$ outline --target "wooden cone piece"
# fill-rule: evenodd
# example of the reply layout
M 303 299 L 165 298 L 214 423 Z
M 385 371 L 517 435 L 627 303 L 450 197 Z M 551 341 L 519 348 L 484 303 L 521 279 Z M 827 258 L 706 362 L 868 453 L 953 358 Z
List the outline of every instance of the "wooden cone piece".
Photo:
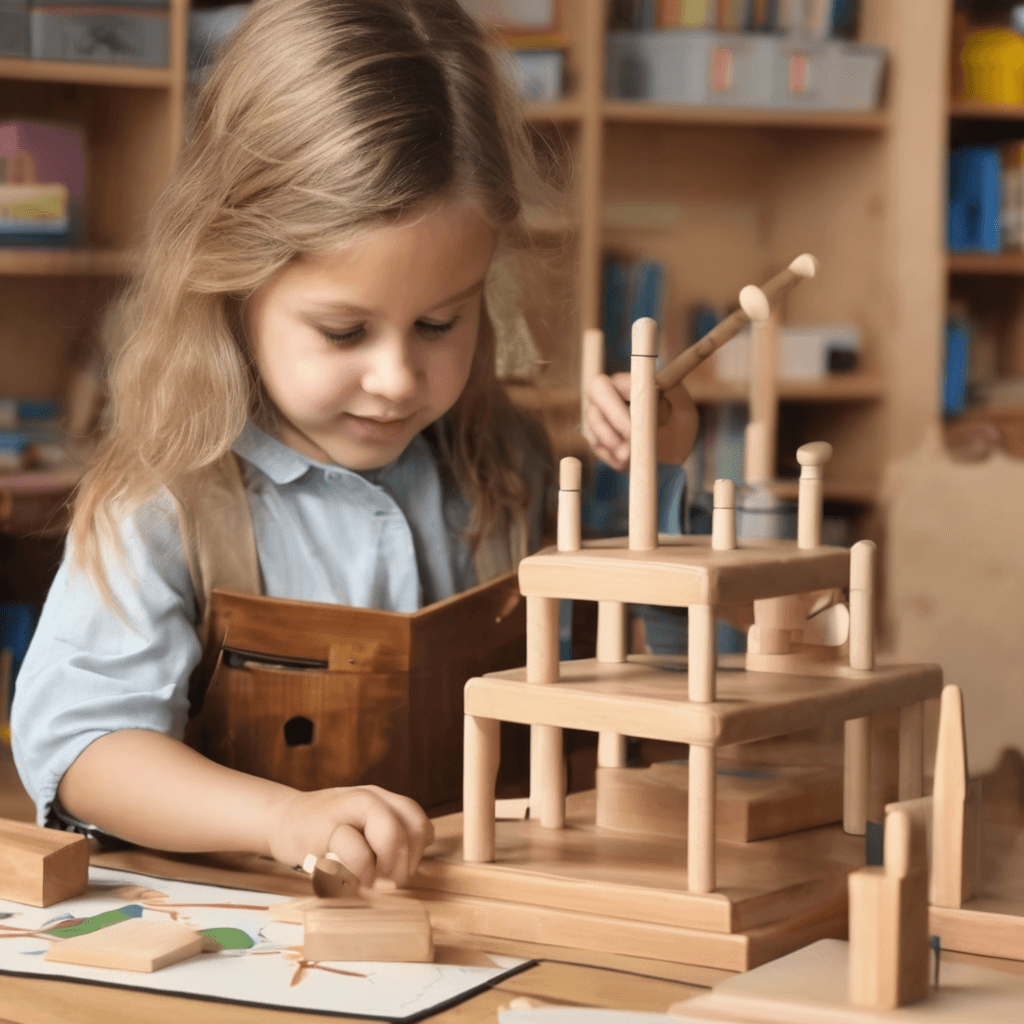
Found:
M 632 332 L 631 387 L 630 415 L 631 419 L 629 488 L 629 549 L 641 551 L 653 550 L 658 547 L 657 526 L 657 422 L 658 390 L 655 383 L 657 348 L 657 325 L 653 319 L 645 317 L 634 322 Z
M 967 814 L 968 774 L 962 696 L 959 687 L 949 684 L 944 687 L 941 696 L 933 791 L 932 867 L 929 902 L 940 907 L 959 908 L 972 894 L 970 881 L 973 865 L 971 856 L 965 856 L 976 840 Z

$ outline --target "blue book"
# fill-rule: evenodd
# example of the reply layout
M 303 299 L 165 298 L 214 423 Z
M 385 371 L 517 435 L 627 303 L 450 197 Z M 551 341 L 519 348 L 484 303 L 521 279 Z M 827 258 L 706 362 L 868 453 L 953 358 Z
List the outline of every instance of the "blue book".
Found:
M 627 297 L 628 275 L 627 266 L 623 261 L 609 260 L 604 265 L 603 299 L 603 328 L 605 336 L 605 371 L 611 373 L 629 370 L 630 362 L 629 325 L 627 315 Z
M 999 148 L 990 146 L 969 146 L 955 149 L 950 153 L 949 174 L 948 246 L 950 252 L 967 251 L 997 252 L 1001 247 L 999 220 L 1000 202 L 1001 158 Z
M 970 327 L 968 322 L 961 318 L 952 318 L 947 321 L 946 340 L 946 352 L 943 391 L 944 414 L 948 416 L 958 415 L 966 406 L 968 378 L 968 367 L 970 343 Z

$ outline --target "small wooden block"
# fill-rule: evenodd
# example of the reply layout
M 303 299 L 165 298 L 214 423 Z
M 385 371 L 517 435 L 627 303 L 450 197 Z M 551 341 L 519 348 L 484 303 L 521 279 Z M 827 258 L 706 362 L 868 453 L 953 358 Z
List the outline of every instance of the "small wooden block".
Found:
M 150 973 L 202 953 L 203 937 L 198 931 L 180 923 L 133 918 L 83 935 L 61 940 L 52 945 L 45 954 L 45 960 L 79 965 Z
M 306 911 L 303 953 L 305 960 L 409 962 L 431 962 L 433 958 L 432 930 L 425 909 L 415 901 L 394 897 L 385 902 L 377 902 L 364 908 L 317 908 Z
M 716 835 L 719 840 L 745 843 L 837 821 L 842 819 L 843 769 L 829 766 L 793 766 L 719 763 L 716 792 Z M 665 761 L 646 768 L 599 768 L 597 772 L 597 800 L 596 823 L 598 827 L 630 833 L 684 838 L 687 832 L 688 765 Z
M 314 896 L 302 897 L 271 905 L 269 909 L 269 915 L 272 920 L 279 923 L 303 924 L 306 911 L 313 909 L 356 909 L 371 906 L 368 901 L 359 897 L 346 897 L 324 898 Z
M 89 844 L 83 835 L 42 828 L 29 823 L 0 819 L 0 898 L 38 907 L 45 907 L 76 896 L 84 892 L 88 884 Z

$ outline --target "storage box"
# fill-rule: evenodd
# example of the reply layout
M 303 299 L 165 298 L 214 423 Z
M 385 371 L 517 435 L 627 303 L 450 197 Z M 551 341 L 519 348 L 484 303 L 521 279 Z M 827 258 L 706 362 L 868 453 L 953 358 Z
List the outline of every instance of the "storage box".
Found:
M 563 91 L 564 56 L 561 50 L 548 49 L 546 50 L 519 50 L 510 54 L 513 75 L 523 97 L 530 102 L 551 102 L 561 98 Z
M 29 14 L 26 0 L 0 0 L 0 56 L 13 57 L 29 57 Z
M 722 33 L 693 30 L 665 30 L 654 32 L 610 32 L 607 55 L 607 90 L 610 97 L 678 103 L 688 105 L 821 110 L 873 110 L 879 106 L 886 52 L 878 47 L 835 41 L 795 41 L 788 38 L 750 33 Z
M 32 58 L 155 67 L 166 67 L 168 63 L 168 19 L 166 11 L 157 9 L 75 5 L 56 8 L 34 6 L 30 13 L 30 49 Z

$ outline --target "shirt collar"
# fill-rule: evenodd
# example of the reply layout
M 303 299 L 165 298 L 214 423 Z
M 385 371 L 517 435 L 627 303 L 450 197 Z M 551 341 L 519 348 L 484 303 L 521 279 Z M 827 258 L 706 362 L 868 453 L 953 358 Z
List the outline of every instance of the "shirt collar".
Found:
M 269 435 L 251 421 L 247 421 L 243 430 L 232 446 L 236 454 L 259 470 L 278 486 L 295 482 L 313 468 L 325 472 L 338 472 L 355 476 L 373 483 L 379 483 L 394 469 L 407 460 L 421 458 L 430 451 L 422 435 L 416 435 L 402 454 L 391 463 L 378 469 L 362 473 L 334 464 L 321 463 L 306 456 Z

